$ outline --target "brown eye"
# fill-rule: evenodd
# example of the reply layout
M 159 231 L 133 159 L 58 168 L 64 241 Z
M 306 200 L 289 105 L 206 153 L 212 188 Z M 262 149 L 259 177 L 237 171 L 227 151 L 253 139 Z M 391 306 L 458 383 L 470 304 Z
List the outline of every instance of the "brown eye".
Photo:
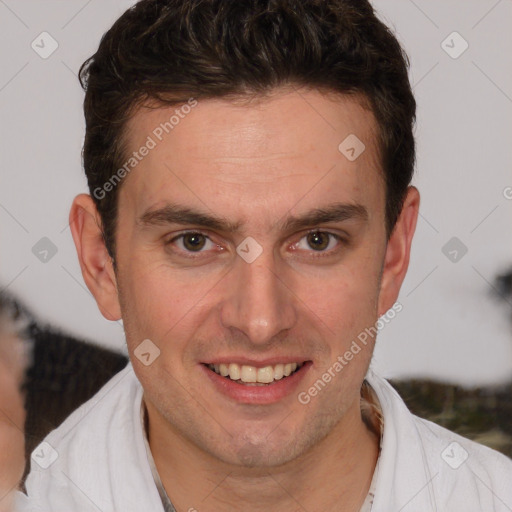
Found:
M 183 243 L 184 248 L 189 251 L 193 252 L 197 252 L 201 250 L 205 245 L 207 240 L 205 236 L 199 233 L 187 233 L 182 235 Z
M 293 250 L 298 250 L 300 254 L 309 253 L 309 257 L 314 258 L 332 257 L 339 253 L 343 245 L 347 243 L 343 238 L 336 234 L 327 231 L 313 230 L 303 236 L 298 242 L 293 245 Z
M 171 252 L 172 255 L 177 257 L 192 258 L 208 257 L 213 255 L 214 252 L 219 253 L 223 251 L 223 248 L 219 245 L 213 242 L 209 236 L 200 232 L 194 231 L 190 231 L 188 232 L 184 232 L 165 242 L 167 250 Z
M 323 232 L 315 232 L 307 234 L 307 242 L 310 248 L 316 251 L 322 251 L 326 249 L 329 245 L 330 239 L 330 234 Z

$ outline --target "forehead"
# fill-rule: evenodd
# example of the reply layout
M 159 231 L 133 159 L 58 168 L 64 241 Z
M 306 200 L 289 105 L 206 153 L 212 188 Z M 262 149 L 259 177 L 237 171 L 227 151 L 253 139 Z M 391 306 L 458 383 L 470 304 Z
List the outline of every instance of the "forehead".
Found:
M 161 206 L 167 201 L 212 210 L 221 210 L 224 215 L 237 212 L 241 221 L 255 214 L 271 213 L 274 217 L 282 210 L 322 207 L 322 202 L 356 202 L 379 207 L 384 195 L 384 184 L 379 166 L 375 120 L 372 113 L 354 96 L 326 95 L 316 91 L 277 91 L 268 97 L 237 101 L 222 99 L 193 101 L 190 108 L 179 106 L 139 109 L 129 122 L 126 133 L 127 157 L 144 146 L 151 147 L 130 171 L 120 192 L 120 216 L 122 203 L 139 216 L 149 208 Z M 361 151 L 364 143 L 364 151 L 354 160 L 354 153 Z

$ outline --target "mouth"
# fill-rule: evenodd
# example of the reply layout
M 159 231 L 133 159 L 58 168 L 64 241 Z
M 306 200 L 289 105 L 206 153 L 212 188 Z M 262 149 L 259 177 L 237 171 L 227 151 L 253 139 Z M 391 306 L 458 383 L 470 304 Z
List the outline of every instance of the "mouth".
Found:
M 240 384 L 252 386 L 266 386 L 282 379 L 286 379 L 301 369 L 306 362 L 281 363 L 259 367 L 248 365 L 241 365 L 234 363 L 208 364 L 207 367 L 218 375 Z
M 214 363 L 203 363 L 199 365 L 216 390 L 226 397 L 239 403 L 250 404 L 270 404 L 278 402 L 292 395 L 306 375 L 313 362 L 307 359 L 307 361 L 285 362 L 273 364 L 264 364 L 257 366 L 232 362 Z

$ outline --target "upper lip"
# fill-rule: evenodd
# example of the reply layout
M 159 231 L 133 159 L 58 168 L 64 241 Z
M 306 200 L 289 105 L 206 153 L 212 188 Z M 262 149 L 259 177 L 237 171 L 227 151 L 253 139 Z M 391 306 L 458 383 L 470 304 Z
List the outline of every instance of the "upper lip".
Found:
M 202 363 L 207 365 L 212 364 L 227 364 L 234 363 L 242 366 L 242 365 L 258 367 L 273 366 L 279 364 L 297 363 L 300 364 L 308 361 L 308 359 L 300 356 L 294 357 L 286 356 L 269 358 L 261 360 L 257 360 L 244 357 L 233 356 L 231 357 L 219 357 Z

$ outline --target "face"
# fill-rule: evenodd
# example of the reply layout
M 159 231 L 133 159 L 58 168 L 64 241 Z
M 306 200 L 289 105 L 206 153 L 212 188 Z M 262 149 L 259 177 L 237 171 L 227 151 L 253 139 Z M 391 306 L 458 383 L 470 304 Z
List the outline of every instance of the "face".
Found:
M 140 109 L 128 124 L 128 146 L 135 150 L 147 144 L 149 135 L 155 144 L 127 176 L 119 192 L 115 278 L 128 346 L 135 371 L 144 388 L 150 421 L 220 461 L 247 466 L 275 466 L 292 460 L 340 428 L 351 429 L 360 420 L 359 391 L 371 358 L 374 340 L 370 340 L 337 372 L 332 365 L 349 350 L 354 340 L 394 303 L 403 275 L 393 265 L 404 257 L 401 241 L 390 255 L 385 232 L 385 190 L 376 147 L 376 125 L 372 113 L 361 106 L 354 97 L 326 96 L 317 91 L 290 92 L 281 89 L 267 98 L 249 102 L 201 100 L 167 132 L 158 129 L 178 108 Z M 352 133 L 366 146 L 354 161 L 352 153 L 339 151 L 339 145 Z M 305 403 L 304 394 L 330 369 L 331 379 Z M 145 352 L 144 365 L 135 354 Z

